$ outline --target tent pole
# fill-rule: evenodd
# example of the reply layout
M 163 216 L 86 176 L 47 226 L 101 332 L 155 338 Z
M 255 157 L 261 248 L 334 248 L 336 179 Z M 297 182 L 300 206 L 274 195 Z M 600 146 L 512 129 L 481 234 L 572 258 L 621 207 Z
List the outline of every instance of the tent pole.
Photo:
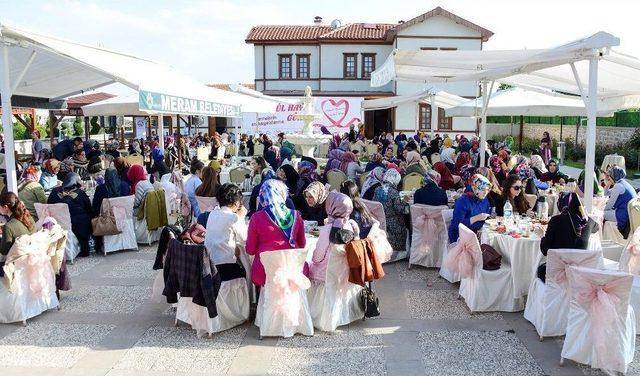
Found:
M 519 150 L 521 154 L 522 152 L 523 132 L 524 120 L 524 116 L 522 115 L 520 115 L 520 119 L 519 136 Z
M 158 145 L 160 149 L 160 150 L 164 151 L 164 118 L 163 114 L 159 113 L 158 116 L 157 132 L 158 138 Z
M 438 117 L 438 109 L 435 102 L 435 94 L 432 93 L 430 96 L 431 109 L 430 134 L 431 139 L 435 138 L 434 137 L 434 132 L 435 132 L 434 128 L 437 127 Z
M 481 114 L 480 135 L 480 167 L 485 166 L 486 141 L 486 115 L 488 103 L 488 85 L 486 79 L 481 82 L 482 87 L 483 105 Z
M 15 148 L 13 132 L 12 107 L 11 102 L 12 93 L 10 87 L 9 51 L 9 45 L 3 44 L 2 69 L 2 78 L 0 87 L 0 91 L 2 107 L 2 113 L 3 131 L 5 138 L 5 154 L 6 178 L 7 191 L 17 193 L 16 167 L 15 156 L 14 152 Z
M 596 56 L 589 59 L 589 78 L 587 112 L 588 118 L 586 136 L 585 181 L 585 188 L 584 201 L 587 212 L 591 214 L 593 197 L 593 185 L 592 183 L 594 178 L 595 156 L 596 126 L 598 87 L 598 57 Z

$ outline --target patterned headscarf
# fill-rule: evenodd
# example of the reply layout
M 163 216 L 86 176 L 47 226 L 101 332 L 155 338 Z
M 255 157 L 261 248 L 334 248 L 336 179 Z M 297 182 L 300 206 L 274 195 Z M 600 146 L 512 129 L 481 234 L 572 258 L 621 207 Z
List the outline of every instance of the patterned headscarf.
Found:
M 23 172 L 20 179 L 20 183 L 26 183 L 35 182 L 39 181 L 39 169 L 37 166 L 33 165 L 29 165 Z
M 542 173 L 546 173 L 547 169 L 541 156 L 536 154 L 535 154 L 531 156 L 530 165 L 532 168 L 536 168 Z
M 288 189 L 284 183 L 276 179 L 270 179 L 262 183 L 259 193 L 258 200 L 258 209 L 265 212 L 277 227 L 281 229 L 291 246 L 295 247 L 295 240 L 293 237 L 293 229 L 295 221 L 295 211 L 286 207 L 286 202 L 288 195 Z
M 348 165 L 352 162 L 356 162 L 357 158 L 355 154 L 349 151 L 347 151 L 342 155 L 339 169 L 346 173 L 347 173 L 347 169 Z
M 56 174 L 55 169 L 59 168 L 60 162 L 57 160 L 52 158 L 44 161 L 43 166 L 46 171 L 51 174 Z
M 377 189 L 376 192 L 375 199 L 380 202 L 384 203 L 388 201 L 389 197 L 389 193 L 392 188 L 396 189 L 401 180 L 401 175 L 397 170 L 393 169 L 388 169 L 385 173 L 383 179 L 382 189 Z
M 502 170 L 502 166 L 501 164 L 502 160 L 500 156 L 498 155 L 493 155 L 489 160 L 489 165 L 491 169 L 494 174 L 499 174 Z
M 616 165 L 613 165 L 608 169 L 607 174 L 608 175 L 617 183 L 618 182 L 626 177 L 626 171 L 622 168 Z
M 319 176 L 316 172 L 316 168 L 311 162 L 307 161 L 301 161 L 298 165 L 298 172 L 300 176 L 300 178 L 305 179 L 312 182 L 315 181 L 319 180 Z
M 474 196 L 478 197 L 479 194 L 484 191 L 491 188 L 491 184 L 489 180 L 485 177 L 479 174 L 475 174 L 471 179 L 470 184 L 473 192 L 472 192 Z
M 326 201 L 326 211 L 328 216 L 327 221 L 332 227 L 341 228 L 349 221 L 349 217 L 353 210 L 353 204 L 351 200 L 347 195 L 335 191 L 328 194 Z
M 524 180 L 535 176 L 534 172 L 532 170 L 527 163 L 521 163 L 517 165 L 517 166 L 514 170 L 515 174 L 519 175 L 520 180 Z
M 471 164 L 471 158 L 469 153 L 467 152 L 461 152 L 457 158 L 456 161 L 454 171 L 459 175 L 464 166 Z
M 323 205 L 326 200 L 328 193 L 326 186 L 322 183 L 318 181 L 315 181 L 310 184 L 307 187 L 304 191 L 304 194 L 307 194 L 313 197 L 315 201 L 314 208 Z
M 362 187 L 361 198 L 373 185 L 382 183 L 384 177 L 385 169 L 381 167 L 375 167 L 369 174 Z
M 433 170 L 428 170 L 424 177 L 424 185 L 433 184 L 437 186 L 440 184 L 441 178 L 440 174 L 437 171 Z

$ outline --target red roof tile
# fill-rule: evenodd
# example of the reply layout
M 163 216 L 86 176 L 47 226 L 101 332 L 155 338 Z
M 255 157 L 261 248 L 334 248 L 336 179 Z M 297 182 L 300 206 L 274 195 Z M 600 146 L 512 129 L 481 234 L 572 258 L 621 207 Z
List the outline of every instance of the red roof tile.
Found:
M 67 104 L 68 108 L 79 108 L 85 105 L 91 104 L 100 101 L 115 97 L 115 95 L 107 93 L 101 92 L 96 93 L 76 96 L 75 97 L 71 97 L 67 99 Z
M 385 40 L 386 38 L 387 31 L 394 28 L 397 24 L 381 24 L 351 23 L 335 29 L 320 36 L 319 40 Z
M 248 43 L 254 42 L 303 41 L 315 42 L 323 34 L 331 31 L 332 30 L 330 26 L 317 25 L 260 25 L 252 28 L 245 40 Z

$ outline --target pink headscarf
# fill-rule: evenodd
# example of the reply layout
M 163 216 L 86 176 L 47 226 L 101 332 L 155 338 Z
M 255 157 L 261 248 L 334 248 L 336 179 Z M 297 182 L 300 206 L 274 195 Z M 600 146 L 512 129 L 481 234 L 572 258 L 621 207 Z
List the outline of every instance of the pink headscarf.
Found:
M 349 163 L 358 161 L 357 160 L 357 158 L 355 154 L 351 152 L 346 152 L 342 155 L 341 159 L 341 163 L 339 169 L 346 173 L 347 173 L 347 168 L 349 164 Z
M 328 217 L 327 222 L 333 226 L 331 227 L 344 228 L 346 223 L 349 221 L 349 217 L 353 209 L 353 204 L 351 200 L 347 195 L 334 191 L 329 193 L 326 200 L 326 210 Z

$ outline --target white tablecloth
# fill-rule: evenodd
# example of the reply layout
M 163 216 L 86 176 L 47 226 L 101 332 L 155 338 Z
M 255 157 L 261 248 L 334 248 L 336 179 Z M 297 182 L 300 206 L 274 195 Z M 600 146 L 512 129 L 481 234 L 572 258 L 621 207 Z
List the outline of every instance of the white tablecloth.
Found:
M 219 180 L 221 185 L 230 182 L 230 172 L 231 168 L 227 167 L 223 167 L 225 168 L 222 168 L 219 174 Z

